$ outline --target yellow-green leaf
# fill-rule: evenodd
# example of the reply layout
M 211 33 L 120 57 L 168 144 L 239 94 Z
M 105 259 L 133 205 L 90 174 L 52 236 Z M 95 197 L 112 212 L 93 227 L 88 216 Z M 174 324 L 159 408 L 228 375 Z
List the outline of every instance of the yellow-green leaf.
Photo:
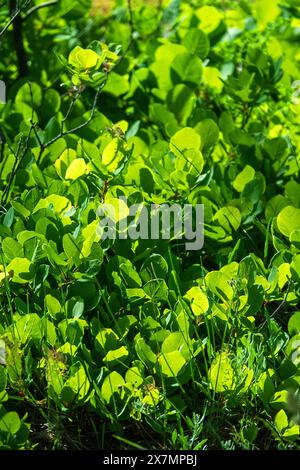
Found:
M 76 159 L 72 161 L 66 172 L 65 177 L 68 180 L 75 180 L 82 176 L 86 173 L 87 167 L 87 166 L 84 159 L 82 158 L 76 158 Z

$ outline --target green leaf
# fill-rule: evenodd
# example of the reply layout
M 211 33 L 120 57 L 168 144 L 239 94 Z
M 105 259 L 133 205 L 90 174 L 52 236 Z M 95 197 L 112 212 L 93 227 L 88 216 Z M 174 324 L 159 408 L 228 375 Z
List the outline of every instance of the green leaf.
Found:
M 43 245 L 43 249 L 44 249 L 50 262 L 54 267 L 57 266 L 65 266 L 68 264 L 67 261 L 64 260 L 62 256 L 58 255 L 58 253 L 49 245 Z
M 115 332 L 111 329 L 109 328 L 105 328 L 100 330 L 95 339 L 95 348 L 103 354 L 107 354 L 108 351 L 117 349 L 119 344 L 119 339 Z
M 24 206 L 20 203 L 17 201 L 11 201 L 11 204 L 15 211 L 17 213 L 21 214 L 24 218 L 28 218 L 30 215 L 30 211 Z
M 300 206 L 300 184 L 295 181 L 289 181 L 285 186 L 285 193 L 287 198 L 292 202 L 294 206 L 299 208 Z
M 125 361 L 129 354 L 128 349 L 124 346 L 120 346 L 122 347 L 112 350 L 108 351 L 108 352 L 103 359 L 103 362 L 107 364 L 108 366 L 112 366 L 116 365 Z
M 45 128 L 44 135 L 44 140 L 46 144 L 48 142 L 55 138 L 60 134 L 61 128 L 60 124 L 56 117 L 55 118 L 54 116 L 50 118 Z
M 268 221 L 278 216 L 282 209 L 289 205 L 289 203 L 288 199 L 281 195 L 276 195 L 269 200 L 266 205 L 265 212 L 266 217 L 267 221 Z
M 164 356 L 175 351 L 179 351 L 186 360 L 189 360 L 193 355 L 193 344 L 188 337 L 188 339 L 184 336 L 182 332 L 174 332 L 169 334 L 162 344 L 161 351 Z
M 241 214 L 238 208 L 237 208 L 233 206 L 228 206 L 220 209 L 215 215 L 213 219 L 214 220 L 218 222 L 220 226 L 224 228 L 227 232 L 231 233 L 233 231 L 231 230 L 237 231 L 241 224 Z
M 205 152 L 209 150 L 211 148 L 215 146 L 219 138 L 219 129 L 216 123 L 211 119 L 205 119 L 199 123 L 195 126 L 195 130 L 198 132 L 201 137 L 201 151 Z
M 40 317 L 36 314 L 26 314 L 13 324 L 12 327 L 14 334 L 15 339 L 21 343 L 24 344 L 32 339 L 36 340 L 40 340 L 42 338 L 41 321 Z
M 275 424 L 279 432 L 282 434 L 282 433 L 288 426 L 289 425 L 287 416 L 284 410 L 281 410 L 276 414 L 275 419 Z
M 291 243 L 299 250 L 300 250 L 300 228 L 291 232 L 291 233 L 289 238 Z
M 3 225 L 6 227 L 10 228 L 12 226 L 14 219 L 14 209 L 12 206 L 6 213 L 4 218 L 3 221 Z
M 128 369 L 125 376 L 126 383 L 130 383 L 134 385 L 135 387 L 139 387 L 143 382 L 144 380 L 142 375 L 138 367 L 133 367 L 129 369 Z
M 253 179 L 245 185 L 245 186 L 241 194 L 241 197 L 246 199 L 248 200 L 253 204 L 254 204 L 258 203 L 261 199 L 266 189 L 266 182 L 264 177 L 262 173 L 257 173 Z
M 154 103 L 154 104 L 150 106 L 149 116 L 151 120 L 159 125 L 167 134 L 170 138 L 178 129 L 178 124 L 176 119 L 173 113 L 169 111 L 164 105 L 158 103 Z
M 5 368 L 1 365 L 0 366 L 0 393 L 4 391 L 6 389 L 7 381 L 7 373 Z M 0 364 L 3 364 L 3 362 L 0 362 Z
M 263 28 L 270 22 L 274 22 L 280 13 L 279 2 L 279 0 L 273 0 L 271 4 L 268 0 L 257 0 L 255 6 L 256 16 L 260 26 Z
M 195 96 L 192 89 L 188 87 L 184 84 L 176 84 L 167 95 L 167 104 L 168 108 L 176 117 L 179 123 L 184 125 L 189 117 L 194 106 Z
M 168 289 L 166 284 L 164 280 L 162 279 L 152 279 L 145 284 L 144 289 L 145 293 L 152 299 L 158 300 L 165 301 L 168 299 Z
M 222 80 L 222 75 L 218 68 L 215 67 L 205 66 L 203 70 L 203 79 L 202 77 L 203 82 L 207 88 L 211 88 L 214 92 L 220 93 L 222 90 L 224 86 L 224 84 Z M 230 127 L 230 131 L 232 130 Z M 227 140 L 227 136 L 226 134 L 226 138 Z M 226 114 L 228 113 L 223 113 Z
M 291 270 L 291 273 L 295 276 L 298 281 L 300 281 L 300 253 L 299 255 L 295 255 L 290 266 Z
M 54 166 L 58 174 L 61 178 L 65 178 L 66 172 L 69 167 L 73 161 L 77 158 L 77 154 L 75 150 L 73 149 L 65 149 L 61 154 L 56 160 L 54 164 Z
M 102 155 L 102 163 L 107 167 L 108 171 L 112 173 L 116 171 L 121 165 L 123 161 L 125 156 L 121 148 L 121 143 L 119 139 L 118 138 L 114 138 L 105 148 Z
M 0 340 L 0 365 L 5 365 L 6 361 L 6 349 L 5 342 L 2 340 Z
M 73 261 L 75 263 L 79 262 L 79 258 L 81 254 L 81 251 L 77 241 L 76 241 L 72 235 L 68 233 L 63 236 L 63 241 L 62 239 L 64 251 L 69 259 Z
M 44 116 L 49 118 L 50 119 L 53 115 L 59 111 L 61 105 L 61 101 L 60 94 L 54 89 L 50 88 L 45 91 L 45 92 L 42 98 L 42 106 L 43 114 Z
M 139 338 L 135 343 L 135 349 L 138 356 L 140 360 L 146 364 L 149 363 L 153 365 L 156 363 L 156 356 L 153 352 L 149 345 L 148 346 L 143 338 Z
M 79 70 L 84 70 L 94 68 L 99 64 L 99 57 L 97 53 L 92 50 L 88 49 L 84 49 L 79 46 L 76 46 L 71 52 L 68 59 L 69 64 Z
M 17 105 L 17 109 L 21 109 L 21 104 L 24 103 L 28 105 L 33 107 L 35 109 L 39 108 L 41 106 L 42 96 L 42 92 L 41 88 L 37 83 L 29 82 L 24 84 L 19 88 L 15 100 Z
M 110 94 L 116 97 L 119 97 L 123 95 L 128 92 L 130 88 L 129 79 L 128 75 L 120 75 L 114 72 L 110 72 L 108 76 L 108 79 L 105 86 L 105 92 Z
M 219 25 L 223 18 L 223 13 L 216 8 L 212 6 L 204 6 L 196 10 L 196 15 L 197 17 L 200 21 L 200 25 L 199 25 L 202 31 L 208 34 L 209 33 L 213 32 Z
M 192 287 L 192 288 L 188 290 L 184 297 L 185 298 L 190 301 L 191 309 L 194 315 L 197 316 L 203 315 L 208 311 L 209 307 L 209 303 L 208 299 L 206 295 L 202 289 L 198 287 Z
M 300 312 L 297 312 L 293 314 L 289 320 L 288 325 L 288 330 L 291 336 L 293 336 L 299 333 L 300 333 Z
M 90 386 L 90 384 L 83 365 L 79 364 L 78 368 L 65 383 L 65 384 L 61 390 L 61 397 L 63 401 L 71 402 L 76 398 L 79 400 L 83 400 L 87 396 Z
M 56 194 L 52 194 L 43 199 L 41 199 L 35 207 L 32 213 L 36 213 L 38 210 L 46 208 L 46 209 L 51 208 L 58 214 L 62 216 L 71 209 L 72 206 L 70 201 L 64 196 L 61 196 Z

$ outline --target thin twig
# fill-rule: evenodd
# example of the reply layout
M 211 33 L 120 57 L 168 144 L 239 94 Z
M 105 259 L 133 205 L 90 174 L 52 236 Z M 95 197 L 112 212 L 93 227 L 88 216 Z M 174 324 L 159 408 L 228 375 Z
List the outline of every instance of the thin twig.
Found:
M 269 317 L 269 318 L 262 323 L 261 328 L 263 328 L 267 322 L 269 320 L 273 318 L 282 308 L 285 304 L 287 300 L 287 299 L 290 289 L 292 281 L 293 280 L 289 279 L 286 292 L 285 291 L 285 295 L 282 301 L 272 314 Z
M 129 24 L 131 32 L 131 37 L 133 36 L 134 28 L 133 10 L 132 7 L 132 0 L 127 0 L 128 9 L 129 13 Z

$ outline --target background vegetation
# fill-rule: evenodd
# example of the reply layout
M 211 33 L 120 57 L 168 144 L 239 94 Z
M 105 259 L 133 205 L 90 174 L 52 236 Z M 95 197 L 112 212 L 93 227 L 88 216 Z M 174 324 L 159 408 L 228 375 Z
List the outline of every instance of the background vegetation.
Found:
M 7 103 L 0 105 L 0 441 L 1 449 L 299 449 L 300 414 L 300 315 L 299 309 L 300 283 L 299 84 L 300 1 L 296 0 L 210 1 L 147 1 L 33 0 L 0 1 L 0 77 L 7 85 Z M 105 202 L 115 203 L 121 195 L 128 197 L 128 204 L 201 203 L 205 204 L 205 244 L 201 251 L 187 252 L 182 240 L 101 241 L 97 234 L 97 208 Z M 116 218 L 121 219 L 128 209 L 126 204 Z

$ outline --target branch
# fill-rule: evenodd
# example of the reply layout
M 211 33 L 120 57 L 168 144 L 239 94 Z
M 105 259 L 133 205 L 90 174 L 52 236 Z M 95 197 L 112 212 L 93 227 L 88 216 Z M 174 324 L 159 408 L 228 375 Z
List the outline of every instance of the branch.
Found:
M 22 10 L 20 7 L 16 6 L 16 8 L 11 11 L 11 17 L 7 24 L 4 26 L 0 32 L 0 38 L 12 24 L 16 18 L 20 15 Z M 24 4 L 23 9 L 27 7 L 31 2 L 33 0 L 26 0 L 28 1 Z M 14 2 L 15 4 L 17 3 L 15 2 Z
M 3 28 L 0 32 L 0 39 L 1 37 L 6 31 L 14 21 L 17 16 L 21 13 L 21 10 L 17 10 L 13 15 L 8 22 Z
M 127 0 L 128 9 L 129 13 L 129 24 L 131 33 L 131 37 L 133 36 L 134 28 L 133 13 L 132 4 L 132 0 Z
M 39 164 L 42 156 L 44 152 L 44 150 L 61 138 L 67 135 L 74 133 L 83 128 L 87 126 L 92 120 L 95 112 L 98 99 L 107 81 L 107 77 L 106 80 L 99 86 L 95 95 L 93 104 L 89 118 L 83 123 L 69 130 L 65 131 L 63 125 L 61 126 L 61 130 L 59 134 L 52 139 L 46 143 L 40 145 L 40 151 L 37 160 L 37 164 Z M 74 104 L 74 100 L 73 100 L 68 110 L 66 116 L 62 119 L 64 124 Z
M 1 205 L 5 206 L 8 200 L 10 191 L 13 186 L 13 183 L 16 175 L 29 149 L 29 142 L 33 128 L 32 124 L 26 137 L 24 149 L 22 154 L 20 158 L 19 157 L 21 151 L 22 141 L 22 135 L 18 143 L 17 152 L 15 156 L 15 161 L 6 187 L 1 197 Z

